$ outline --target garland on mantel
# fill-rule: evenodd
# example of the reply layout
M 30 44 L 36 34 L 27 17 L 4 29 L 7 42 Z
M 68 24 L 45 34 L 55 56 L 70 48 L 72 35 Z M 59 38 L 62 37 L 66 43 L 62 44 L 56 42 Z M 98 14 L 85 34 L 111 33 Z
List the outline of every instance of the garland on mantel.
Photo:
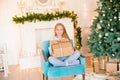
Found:
M 44 21 L 52 21 L 64 18 L 71 18 L 71 22 L 73 22 L 74 29 L 76 30 L 75 33 L 76 31 L 75 35 L 76 39 L 76 47 L 75 45 L 76 49 L 80 49 L 82 45 L 81 44 L 81 28 L 76 26 L 78 25 L 77 18 L 77 14 L 76 14 L 72 11 L 73 12 L 67 11 L 61 11 L 63 12 L 58 11 L 57 12 L 51 13 L 44 13 L 46 14 L 38 13 L 26 13 L 25 17 L 24 15 L 20 17 L 16 16 L 13 17 L 13 21 L 17 24 L 20 23 L 24 24 L 25 22 L 29 22 Z

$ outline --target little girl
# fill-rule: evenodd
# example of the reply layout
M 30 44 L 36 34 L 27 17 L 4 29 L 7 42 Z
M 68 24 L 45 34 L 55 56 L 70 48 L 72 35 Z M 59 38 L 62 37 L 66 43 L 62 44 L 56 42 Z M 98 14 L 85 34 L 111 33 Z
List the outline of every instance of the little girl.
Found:
M 79 60 L 78 59 L 80 56 L 80 51 L 77 50 L 72 53 L 73 54 L 69 56 L 57 57 L 56 57 L 52 55 L 53 53 L 51 47 L 51 42 L 50 45 L 49 49 L 50 55 L 48 59 L 50 63 L 54 66 L 67 66 L 79 64 Z M 69 38 L 64 25 L 61 23 L 57 23 L 55 26 L 54 30 L 55 34 L 55 35 L 53 39 L 53 40 L 57 40 L 66 39 L 70 40 L 70 38 Z

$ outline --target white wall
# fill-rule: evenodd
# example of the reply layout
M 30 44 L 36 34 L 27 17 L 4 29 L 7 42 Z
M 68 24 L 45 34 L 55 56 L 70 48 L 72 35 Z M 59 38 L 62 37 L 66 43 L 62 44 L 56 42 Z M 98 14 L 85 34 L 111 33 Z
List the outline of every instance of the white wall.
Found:
M 7 46 L 8 54 L 8 58 L 9 64 L 17 64 L 18 62 L 18 55 L 20 47 L 20 41 L 19 32 L 19 28 L 13 24 L 12 20 L 12 16 L 14 16 L 17 12 L 18 11 L 16 7 L 16 0 L 11 0 L 13 1 L 9 0 L 0 0 L 0 45 L 3 46 L 1 45 L 6 44 Z
M 15 15 L 20 13 L 17 6 L 17 0 L 0 0 L 0 44 L 4 44 L 4 42 L 7 46 L 8 52 L 8 57 L 9 65 L 16 64 L 18 64 L 19 56 L 19 55 L 21 52 L 21 43 L 20 32 L 19 25 L 17 25 L 12 21 L 12 17 Z M 73 10 L 78 14 L 79 20 L 78 18 L 80 27 L 84 27 L 92 25 L 91 24 L 92 19 L 95 14 L 95 13 L 92 11 L 96 9 L 96 0 L 65 0 L 65 8 L 69 10 Z

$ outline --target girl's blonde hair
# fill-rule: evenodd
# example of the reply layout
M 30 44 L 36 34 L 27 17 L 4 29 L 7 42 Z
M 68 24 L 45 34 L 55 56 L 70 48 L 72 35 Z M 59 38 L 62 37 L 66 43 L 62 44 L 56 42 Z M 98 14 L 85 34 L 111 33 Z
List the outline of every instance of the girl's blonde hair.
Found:
M 62 26 L 63 30 L 62 38 L 63 36 L 63 38 L 67 38 L 69 41 L 70 39 L 68 35 L 64 25 L 61 23 L 57 23 L 55 26 L 54 30 L 55 34 L 56 37 L 57 35 L 55 31 L 57 27 L 58 26 Z

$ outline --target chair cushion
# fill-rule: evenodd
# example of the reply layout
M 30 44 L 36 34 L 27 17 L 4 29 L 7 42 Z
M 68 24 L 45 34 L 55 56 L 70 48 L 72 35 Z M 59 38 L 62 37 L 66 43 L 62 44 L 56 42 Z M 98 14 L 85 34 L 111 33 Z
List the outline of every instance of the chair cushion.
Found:
M 77 65 L 72 66 L 58 67 L 50 67 L 48 71 L 48 77 L 50 78 L 54 78 L 68 76 L 80 74 L 84 74 L 85 72 L 85 67 L 83 65 L 79 64 Z

